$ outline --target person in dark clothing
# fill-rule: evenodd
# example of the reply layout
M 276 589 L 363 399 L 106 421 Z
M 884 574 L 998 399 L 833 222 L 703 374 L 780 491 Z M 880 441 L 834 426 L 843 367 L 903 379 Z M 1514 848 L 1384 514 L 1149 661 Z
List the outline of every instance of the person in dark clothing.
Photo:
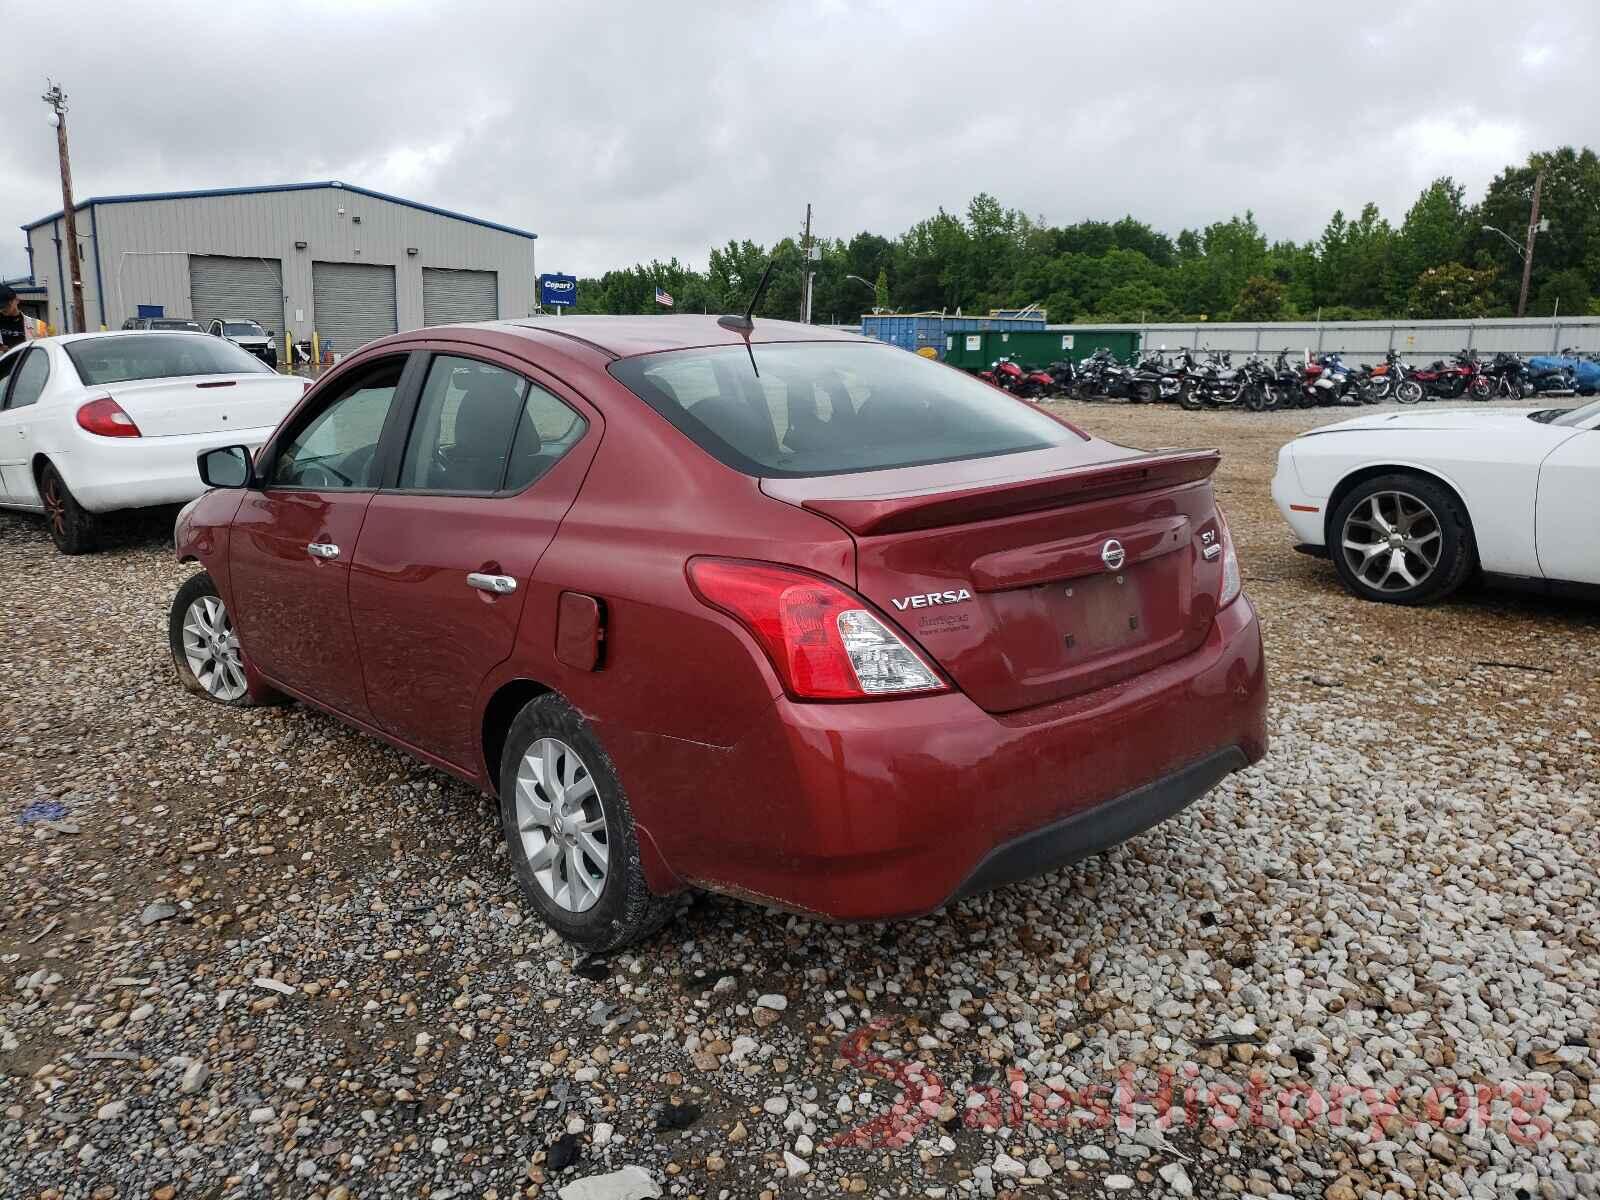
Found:
M 0 352 L 7 350 L 27 340 L 28 319 L 22 314 L 17 294 L 11 287 L 0 284 Z

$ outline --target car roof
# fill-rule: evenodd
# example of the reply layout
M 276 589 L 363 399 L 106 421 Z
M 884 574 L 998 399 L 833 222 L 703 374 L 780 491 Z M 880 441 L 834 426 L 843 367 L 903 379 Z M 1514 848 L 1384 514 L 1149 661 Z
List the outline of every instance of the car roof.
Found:
M 680 315 L 583 316 L 556 318 L 525 318 L 482 323 L 479 328 L 494 329 L 520 336 L 541 333 L 553 334 L 580 342 L 614 359 L 671 350 L 722 345 L 744 345 L 743 334 L 719 325 L 717 315 Z M 789 321 L 755 318 L 749 340 L 754 343 L 817 341 L 876 341 L 834 329 Z
M 96 331 L 55 335 L 45 338 L 30 340 L 29 345 L 44 344 L 65 345 L 73 342 L 103 338 L 115 338 L 133 335 L 142 335 L 148 331 L 144 329 L 120 329 L 116 330 Z M 173 333 L 185 333 L 190 331 L 178 330 Z M 202 332 L 196 336 L 209 337 Z

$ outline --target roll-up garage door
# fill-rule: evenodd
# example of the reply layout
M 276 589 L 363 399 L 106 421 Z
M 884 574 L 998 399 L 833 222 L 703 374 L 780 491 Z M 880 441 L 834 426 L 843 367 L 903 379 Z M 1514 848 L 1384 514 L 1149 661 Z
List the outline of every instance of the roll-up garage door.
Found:
M 212 320 L 253 320 L 278 335 L 285 329 L 281 261 L 274 259 L 190 255 L 189 260 L 191 310 L 193 317 L 202 323 Z
M 492 320 L 498 316 L 498 282 L 496 272 L 437 268 L 423 268 L 422 276 L 424 325 L 430 326 L 453 323 Z
M 395 271 L 393 267 L 351 263 L 313 262 L 313 321 L 323 346 L 342 355 L 352 353 L 368 342 L 397 331 Z

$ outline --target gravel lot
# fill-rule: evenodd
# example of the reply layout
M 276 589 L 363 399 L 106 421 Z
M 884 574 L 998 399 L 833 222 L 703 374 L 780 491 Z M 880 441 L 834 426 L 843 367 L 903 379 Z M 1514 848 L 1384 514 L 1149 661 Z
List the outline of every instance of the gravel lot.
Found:
M 1071 404 L 1074 420 L 1137 445 L 1218 444 L 1227 454 L 1217 480 L 1270 645 L 1273 753 L 1175 820 L 1103 857 L 918 921 L 890 926 L 823 927 L 718 898 L 700 899 L 649 945 L 604 963 L 580 963 L 529 914 L 510 883 L 490 802 L 450 780 L 301 707 L 243 712 L 206 705 L 178 688 L 166 658 L 165 607 L 187 570 L 171 561 L 164 520 L 131 523 L 117 548 L 88 559 L 57 557 L 36 521 L 0 514 L 0 848 L 0 1196 L 548 1197 L 576 1180 L 636 1164 L 668 1195 L 712 1197 L 852 1193 L 967 1197 L 1014 1189 L 1061 1196 L 1600 1197 L 1600 670 L 1600 621 L 1592 607 L 1482 591 L 1426 612 L 1362 604 L 1340 589 L 1329 565 L 1294 554 L 1267 492 L 1277 447 L 1292 434 L 1348 413 L 1202 414 L 1110 404 Z M 1188 1124 L 1158 1121 L 1163 1068 L 1192 1092 Z M 656 1195 L 614 1181 L 571 1195 Z

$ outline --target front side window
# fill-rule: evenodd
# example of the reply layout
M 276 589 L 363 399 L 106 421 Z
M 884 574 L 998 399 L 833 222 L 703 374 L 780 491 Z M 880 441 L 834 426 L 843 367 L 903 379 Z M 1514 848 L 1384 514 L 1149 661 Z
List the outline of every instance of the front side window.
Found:
M 15 370 L 10 393 L 6 403 L 7 410 L 18 409 L 36 404 L 49 377 L 48 355 L 41 349 L 35 348 L 28 351 Z
M 403 357 L 385 361 L 359 376 L 294 434 L 277 454 L 270 469 L 269 485 L 326 490 L 363 490 L 379 486 L 378 446 L 405 362 Z
M 199 334 L 192 335 L 176 332 L 109 335 L 69 342 L 63 347 L 85 385 L 94 386 L 139 380 L 206 375 L 272 372 L 261 361 L 235 345 Z
M 752 476 L 803 477 L 887 469 L 1008 454 L 1062 445 L 1077 436 L 1061 424 L 960 371 L 890 346 L 853 342 L 755 344 L 663 352 L 618 360 L 609 367 L 612 375 L 720 462 Z
M 517 374 L 494 365 L 443 354 L 432 359 L 403 456 L 399 488 L 453 493 L 484 494 L 525 488 L 556 462 L 587 428 L 583 419 L 555 397 Z

